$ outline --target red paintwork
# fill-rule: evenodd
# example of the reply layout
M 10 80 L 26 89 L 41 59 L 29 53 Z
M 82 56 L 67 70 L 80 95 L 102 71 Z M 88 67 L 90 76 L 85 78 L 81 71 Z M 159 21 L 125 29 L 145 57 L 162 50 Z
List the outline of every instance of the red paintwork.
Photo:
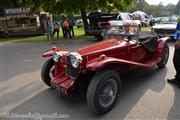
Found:
M 56 52 L 61 52 L 59 51 L 64 52 L 66 52 L 64 53 L 69 52 L 71 51 L 61 48 L 53 48 L 49 50 L 48 50 L 44 52 L 43 51 L 42 57 L 50 57 Z
M 51 84 L 53 84 L 57 86 L 62 90 L 64 90 L 62 91 L 66 93 L 64 94 L 70 94 L 72 92 L 73 88 L 73 86 L 74 80 L 68 77 L 68 75 L 67 77 L 65 73 L 62 73 L 58 75 L 52 79 Z
M 86 67 L 88 70 L 97 71 L 101 69 L 106 65 L 114 63 L 121 64 L 133 65 L 141 67 L 150 67 L 153 65 L 149 64 L 145 64 L 131 61 L 127 60 L 120 59 L 109 57 L 104 58 L 106 59 L 96 58 L 88 62 Z
M 80 49 L 79 49 L 75 52 L 77 52 L 82 56 L 83 60 L 81 64 L 81 68 L 84 68 L 85 70 L 92 71 L 97 71 L 102 69 L 107 65 L 109 65 L 113 63 L 121 64 L 125 64 L 129 66 L 131 66 L 126 70 L 128 70 L 135 67 L 151 67 L 155 65 L 161 61 L 163 49 L 166 44 L 166 40 L 169 38 L 162 38 L 158 40 L 157 45 L 157 49 L 154 53 L 149 51 L 141 45 L 134 40 L 128 41 L 120 37 L 117 38 L 103 41 L 93 45 Z M 65 70 L 66 72 L 66 54 L 63 54 L 65 55 L 61 58 L 61 62 L 55 63 L 55 76 L 53 80 L 52 81 L 53 84 L 55 84 L 66 91 L 67 94 L 69 94 L 74 91 L 73 90 L 74 84 L 76 80 L 74 78 L 74 80 L 67 76 L 66 75 Z M 52 49 L 48 51 L 47 51 L 42 55 L 43 57 L 52 56 L 54 52 L 60 51 L 61 52 L 66 52 L 64 53 L 70 52 L 70 51 L 63 49 L 58 48 L 56 49 Z M 103 59 L 100 58 L 101 54 L 107 56 Z M 87 74 L 89 73 L 83 72 L 81 73 L 83 74 Z M 121 68 L 120 71 L 123 71 L 123 68 Z

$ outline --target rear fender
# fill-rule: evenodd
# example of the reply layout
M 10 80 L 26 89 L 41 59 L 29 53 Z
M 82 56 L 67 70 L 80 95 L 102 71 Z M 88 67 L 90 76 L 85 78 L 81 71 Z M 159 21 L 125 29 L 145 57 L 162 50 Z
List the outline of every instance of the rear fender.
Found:
M 68 54 L 66 53 L 71 52 L 67 50 L 62 48 L 53 48 L 49 50 L 48 50 L 44 52 L 43 51 L 42 57 L 50 57 L 56 52 L 61 52 L 63 54 Z
M 97 58 L 92 60 L 87 63 L 86 68 L 87 69 L 93 71 L 97 71 L 102 69 L 108 65 L 114 64 L 129 65 L 133 65 L 141 67 L 150 67 L 150 65 L 140 63 L 127 60 L 114 58 L 112 57 L 105 57 L 104 59 L 100 58 Z

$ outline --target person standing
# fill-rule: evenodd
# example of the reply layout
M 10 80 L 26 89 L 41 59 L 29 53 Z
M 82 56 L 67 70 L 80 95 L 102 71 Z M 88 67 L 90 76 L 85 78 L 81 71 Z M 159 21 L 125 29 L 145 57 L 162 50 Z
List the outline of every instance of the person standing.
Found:
M 176 73 L 175 78 L 171 79 L 167 79 L 168 82 L 174 84 L 175 84 L 179 87 L 177 88 L 180 88 L 180 15 L 178 18 L 176 30 L 175 37 L 176 41 L 174 45 L 175 48 L 173 60 L 174 67 L 176 71 Z
M 57 38 L 59 38 L 59 23 L 56 19 L 54 22 L 54 27 L 53 36 L 54 36 L 56 32 L 57 34 Z
M 55 43 L 53 40 L 53 27 L 51 21 L 51 17 L 49 16 L 47 16 L 44 22 L 44 30 L 46 31 L 48 40 L 53 43 Z
M 71 32 L 72 37 L 74 37 L 74 31 L 73 27 L 75 24 L 75 22 L 73 16 L 68 15 L 70 16 L 66 17 L 68 18 L 69 28 L 70 34 Z
M 67 38 L 71 38 L 72 37 L 70 31 L 69 27 L 69 23 L 66 17 L 64 20 L 64 22 L 63 26 L 65 39 Z
M 65 34 L 64 25 L 64 19 L 65 19 L 64 15 L 62 15 L 60 20 L 60 24 L 62 29 L 63 38 L 65 38 Z

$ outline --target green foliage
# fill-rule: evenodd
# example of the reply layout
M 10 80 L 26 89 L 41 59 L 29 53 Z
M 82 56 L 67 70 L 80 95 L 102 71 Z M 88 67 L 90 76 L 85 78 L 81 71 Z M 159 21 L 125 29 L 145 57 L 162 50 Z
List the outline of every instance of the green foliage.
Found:
M 86 11 L 91 11 L 91 12 L 99 10 L 103 10 L 107 12 L 111 12 L 115 11 L 118 12 L 121 10 L 127 10 L 128 8 L 132 8 L 135 4 L 136 0 L 3 0 L 1 1 L 7 2 L 8 5 L 6 7 L 10 6 L 15 7 L 29 7 L 34 11 L 38 11 L 43 10 L 52 14 L 60 15 L 61 13 L 66 14 L 73 14 L 73 13 L 77 14 L 81 13 L 82 18 L 84 23 L 84 28 L 87 29 L 87 22 L 86 15 Z
M 89 11 L 93 11 L 102 10 L 111 12 L 117 10 L 123 10 L 126 8 L 132 8 L 135 4 L 136 0 L 1 0 L 0 3 L 0 8 L 4 8 L 23 7 L 29 7 L 34 11 L 44 9 L 42 10 L 47 11 L 54 14 L 67 13 L 79 13 L 80 9 L 85 9 Z
M 180 0 L 179 1 L 176 6 L 174 10 L 174 13 L 178 15 L 180 15 Z
M 81 9 L 83 9 L 89 11 L 94 11 L 101 10 L 107 12 L 112 12 L 127 11 L 131 11 L 129 12 L 140 10 L 146 12 L 147 14 L 151 14 L 154 16 L 164 16 L 169 15 L 173 13 L 178 14 L 176 15 L 180 14 L 180 0 L 176 6 L 171 4 L 164 6 L 163 6 L 161 2 L 159 5 L 150 5 L 143 0 L 139 0 L 138 4 L 136 0 L 0 0 L 0 7 L 1 9 L 5 8 L 24 7 L 29 7 L 34 11 L 38 11 L 42 10 L 47 11 L 51 13 L 59 15 L 60 14 L 70 14 L 74 13 L 75 14 L 79 14 Z M 135 9 L 129 10 L 134 7 L 135 5 Z
M 177 5 L 169 4 L 166 6 L 163 5 L 162 2 L 157 5 L 150 5 L 146 2 L 144 1 L 146 0 L 139 0 L 139 3 L 137 3 L 136 7 L 129 12 L 137 11 L 138 10 L 143 11 L 150 15 L 161 17 L 162 16 L 169 16 L 173 14 L 177 14 L 177 16 L 180 12 L 180 0 Z
M 18 6 L 18 0 L 17 1 L 15 0 L 0 0 L 0 8 L 2 9 L 9 8 L 13 8 Z
M 24 37 L 12 37 L 2 38 L 1 37 L 0 42 L 48 42 L 47 36 L 45 35 L 37 35 L 39 36 L 34 36 L 28 37 L 30 36 Z M 81 26 L 81 28 L 78 28 L 74 27 L 75 37 L 71 39 L 78 40 L 83 40 L 81 39 L 86 40 L 90 40 L 94 39 L 93 37 L 89 36 L 85 36 L 84 34 L 84 30 Z M 56 33 L 54 37 L 55 41 L 65 40 L 63 37 L 63 35 L 61 29 L 59 33 L 59 37 L 57 40 L 56 35 Z

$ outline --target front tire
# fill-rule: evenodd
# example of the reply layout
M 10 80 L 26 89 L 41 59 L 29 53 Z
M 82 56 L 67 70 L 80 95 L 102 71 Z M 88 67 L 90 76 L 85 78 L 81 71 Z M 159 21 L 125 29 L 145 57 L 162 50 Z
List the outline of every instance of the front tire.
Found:
M 103 40 L 103 36 L 101 35 L 97 35 L 94 37 L 98 40 L 96 41 L 102 41 Z
M 163 53 L 161 62 L 158 64 L 157 63 L 158 68 L 164 68 L 167 63 L 169 56 L 169 49 L 168 45 L 165 45 L 165 47 Z
M 49 86 L 51 86 L 51 80 L 53 77 L 54 73 L 54 69 L 55 65 L 54 67 L 54 62 L 52 58 L 48 59 L 43 65 L 41 71 L 41 77 L 44 83 L 48 85 Z
M 89 107 L 89 109 L 93 111 L 97 114 L 102 114 L 107 112 L 111 110 L 115 104 L 117 100 L 119 92 L 120 86 L 120 80 L 119 75 L 115 72 L 111 70 L 103 70 L 105 71 L 101 71 L 96 74 L 91 81 L 88 87 L 87 94 L 87 103 Z

